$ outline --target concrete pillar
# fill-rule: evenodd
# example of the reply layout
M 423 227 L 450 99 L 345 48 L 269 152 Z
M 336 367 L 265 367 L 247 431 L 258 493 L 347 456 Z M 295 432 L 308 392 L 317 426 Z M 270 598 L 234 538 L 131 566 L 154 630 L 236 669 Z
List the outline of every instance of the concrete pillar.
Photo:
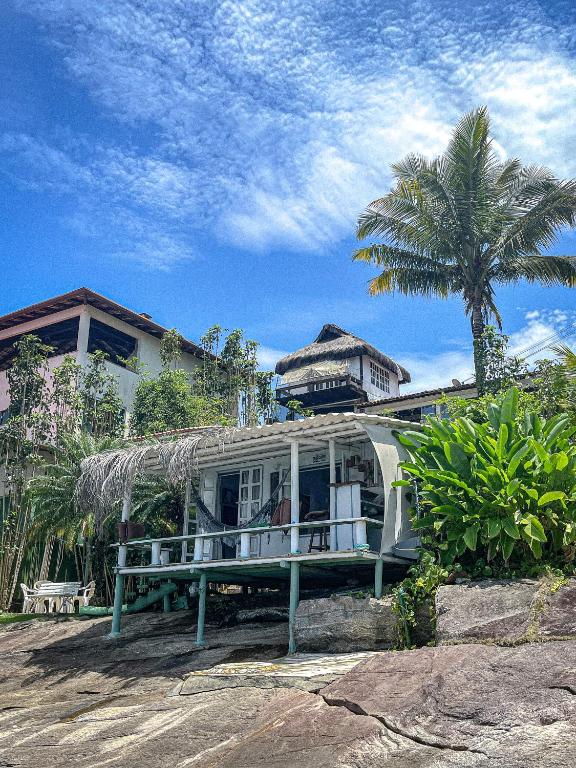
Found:
M 244 559 L 248 559 L 250 556 L 250 534 L 247 532 L 242 532 L 240 535 L 240 558 Z
M 290 562 L 290 593 L 289 616 L 289 646 L 288 651 L 290 655 L 296 652 L 295 625 L 296 612 L 299 601 L 299 572 L 300 564 L 297 560 Z
M 86 308 L 83 308 L 79 317 L 79 324 L 77 342 L 77 362 L 81 365 L 85 365 L 87 361 L 88 340 L 89 336 L 90 316 Z
M 202 561 L 203 559 L 203 543 L 204 539 L 200 538 L 196 538 L 194 541 L 194 554 L 193 558 L 195 562 Z
M 117 564 L 114 597 L 112 624 L 110 636 L 111 638 L 119 637 L 121 633 L 121 616 L 124 592 L 124 576 L 118 572 L 118 569 L 125 567 L 127 559 L 127 545 L 121 545 L 118 547 Z M 130 483 L 126 489 L 123 500 L 121 519 L 122 522 L 126 522 L 130 519 L 131 499 L 131 494 L 132 488 Z
M 355 541 L 354 547 L 357 549 L 368 549 L 366 522 L 362 520 L 354 523 L 354 527 Z
M 187 480 L 185 487 L 184 516 L 183 522 L 182 535 L 186 537 L 189 533 L 189 509 L 191 501 L 191 485 L 190 480 Z M 183 541 L 181 549 L 181 563 L 186 563 L 188 554 L 188 541 Z
M 161 565 L 161 542 L 157 541 L 153 541 L 151 545 L 151 565 L 156 566 Z
M 329 516 L 332 521 L 337 518 L 336 500 L 336 458 L 335 441 L 331 438 L 328 442 L 329 454 L 329 480 L 330 484 L 329 493 Z M 334 525 L 330 527 L 330 551 L 336 551 L 338 547 L 337 538 L 337 530 L 338 526 Z
M 112 628 L 109 636 L 112 638 L 118 638 L 121 634 L 121 615 L 124 590 L 124 576 L 117 572 L 116 576 L 114 596 L 113 614 L 112 619 Z
M 299 443 L 295 440 L 291 442 L 291 470 L 290 474 L 291 480 L 291 523 L 300 523 L 300 506 L 299 499 L 300 495 L 299 488 Z M 292 527 L 290 531 L 290 536 L 291 554 L 299 554 L 299 527 Z
M 196 646 L 204 646 L 205 613 L 206 608 L 207 576 L 205 572 L 202 572 L 200 576 L 199 588 L 198 592 L 199 596 L 198 612 L 197 631 Z
M 382 597 L 383 587 L 383 561 L 380 557 L 375 564 L 375 577 L 374 590 L 375 598 L 379 599 Z

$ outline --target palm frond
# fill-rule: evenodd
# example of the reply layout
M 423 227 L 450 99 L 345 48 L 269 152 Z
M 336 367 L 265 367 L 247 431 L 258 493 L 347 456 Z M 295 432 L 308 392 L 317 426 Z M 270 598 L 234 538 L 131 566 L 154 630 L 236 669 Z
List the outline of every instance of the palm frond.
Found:
M 559 356 L 569 378 L 574 380 L 576 377 L 576 352 L 574 351 L 568 346 L 564 344 L 559 344 L 553 347 L 552 346 L 552 351 Z
M 391 268 L 408 268 L 425 269 L 431 271 L 448 271 L 448 260 L 441 255 L 436 254 L 434 258 L 421 253 L 384 244 L 373 244 L 367 247 L 356 250 L 353 255 L 354 260 L 361 261 Z
M 545 285 L 563 285 L 567 287 L 576 287 L 576 257 L 533 254 L 535 255 L 517 256 L 516 258 L 507 260 L 496 267 L 493 274 L 493 279 L 499 283 L 513 282 L 524 279 L 530 282 L 539 282 Z
M 404 295 L 411 296 L 421 296 L 446 298 L 455 290 L 449 278 L 444 275 L 441 270 L 432 270 L 408 268 L 393 268 L 383 270 L 381 274 L 369 281 L 369 294 L 374 295 L 397 291 Z

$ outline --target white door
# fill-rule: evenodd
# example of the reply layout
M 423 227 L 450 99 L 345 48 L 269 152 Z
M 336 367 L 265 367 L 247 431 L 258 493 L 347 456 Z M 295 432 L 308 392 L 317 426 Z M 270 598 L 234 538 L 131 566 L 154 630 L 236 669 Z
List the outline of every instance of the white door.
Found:
M 250 519 L 260 511 L 262 500 L 262 467 L 253 467 L 241 470 L 240 475 L 239 500 L 238 513 L 238 522 L 239 526 L 245 525 Z M 250 555 L 255 557 L 258 553 L 258 536 L 250 536 Z

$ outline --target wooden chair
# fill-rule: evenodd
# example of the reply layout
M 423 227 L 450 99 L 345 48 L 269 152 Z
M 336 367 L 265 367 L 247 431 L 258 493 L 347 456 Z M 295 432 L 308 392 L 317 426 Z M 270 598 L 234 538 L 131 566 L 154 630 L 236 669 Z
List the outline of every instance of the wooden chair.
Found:
M 313 527 L 311 532 L 308 549 L 308 553 L 315 551 L 328 551 L 328 527 Z M 325 511 L 313 511 L 306 514 L 305 519 L 307 521 L 316 521 L 328 519 L 328 513 Z M 316 542 L 316 537 L 319 540 Z

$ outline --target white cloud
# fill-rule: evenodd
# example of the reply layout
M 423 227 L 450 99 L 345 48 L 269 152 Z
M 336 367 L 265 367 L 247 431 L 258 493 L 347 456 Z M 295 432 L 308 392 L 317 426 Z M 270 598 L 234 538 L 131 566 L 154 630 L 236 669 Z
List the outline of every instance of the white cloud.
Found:
M 546 358 L 551 359 L 555 356 L 551 348 L 560 341 L 576 349 L 576 311 L 559 309 L 552 310 L 532 310 L 525 313 L 526 324 L 509 335 L 508 354 L 525 358 L 529 367 L 538 360 Z M 410 384 L 402 386 L 401 390 L 403 394 L 450 386 L 453 378 L 463 383 L 473 381 L 474 369 L 472 350 L 465 350 L 446 352 L 436 355 L 420 355 L 403 358 L 399 361 L 410 371 L 412 379 Z
M 183 229 L 210 228 L 223 240 L 248 248 L 323 249 L 351 234 L 359 211 L 389 186 L 389 164 L 412 150 L 434 155 L 444 147 L 454 120 L 476 103 L 489 103 L 501 152 L 520 155 L 525 161 L 549 163 L 559 175 L 576 174 L 576 123 L 569 118 L 576 110 L 576 79 L 570 44 L 575 22 L 558 11 L 552 18 L 536 0 L 470 3 L 416 0 L 396 4 L 363 0 L 319 4 L 308 0 L 207 0 L 201 3 L 119 0 L 102 0 L 97 4 L 76 0 L 19 0 L 22 11 L 39 18 L 62 63 L 109 120 L 128 125 L 136 139 L 129 146 L 123 141 L 72 135 L 68 147 L 60 147 L 58 137 L 44 136 L 41 163 L 55 164 L 59 152 L 69 195 L 107 197 L 128 208 L 134 206 L 161 231 L 166 216 Z M 138 134 L 152 133 L 155 141 L 137 143 Z
M 401 394 L 405 394 L 443 387 L 452 386 L 452 378 L 464 383 L 473 376 L 473 362 L 471 353 L 457 352 L 448 352 L 433 356 L 425 355 L 401 359 L 402 364 L 411 372 L 412 383 L 401 386 Z
M 266 370 L 274 370 L 275 366 L 279 359 L 287 355 L 287 351 L 280 350 L 265 346 L 260 346 L 257 353 L 259 368 Z
M 555 309 L 530 311 L 525 314 L 527 324 L 518 331 L 509 335 L 509 353 L 526 359 L 529 365 L 539 358 L 553 358 L 555 353 L 549 348 L 560 342 L 572 345 L 576 343 L 576 311 Z

